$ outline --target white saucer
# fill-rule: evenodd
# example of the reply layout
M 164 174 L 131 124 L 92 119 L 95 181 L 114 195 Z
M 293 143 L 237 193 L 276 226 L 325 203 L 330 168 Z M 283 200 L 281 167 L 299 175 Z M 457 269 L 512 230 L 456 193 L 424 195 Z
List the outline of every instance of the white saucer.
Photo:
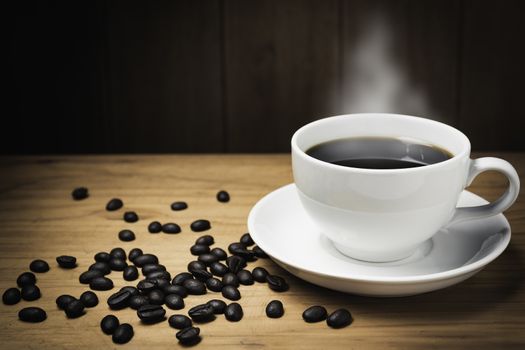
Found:
M 386 297 L 414 295 L 447 287 L 460 282 L 472 276 L 497 257 L 504 251 L 510 241 L 511 233 L 509 224 L 505 217 L 501 214 L 488 218 L 461 223 L 440 231 L 430 240 L 422 244 L 412 256 L 399 261 L 387 263 L 369 263 L 349 258 L 341 254 L 326 237 L 318 231 L 303 209 L 294 184 L 290 184 L 274 191 L 262 198 L 252 209 L 248 218 L 248 229 L 255 242 L 278 264 L 293 274 L 312 283 L 332 289 L 361 295 Z M 483 198 L 464 190 L 459 201 L 459 206 L 474 206 L 488 203 Z

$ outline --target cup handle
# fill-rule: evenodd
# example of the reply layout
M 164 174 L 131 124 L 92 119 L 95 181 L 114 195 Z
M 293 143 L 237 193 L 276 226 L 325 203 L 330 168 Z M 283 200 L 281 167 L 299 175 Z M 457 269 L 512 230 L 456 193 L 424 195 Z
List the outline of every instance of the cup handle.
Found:
M 466 207 L 456 208 L 455 214 L 447 226 L 461 221 L 496 215 L 509 208 L 514 202 L 519 194 L 520 184 L 519 176 L 513 166 L 505 160 L 493 157 L 486 157 L 475 159 L 470 161 L 469 171 L 466 185 L 469 186 L 477 175 L 485 171 L 492 170 L 498 171 L 505 175 L 509 181 L 509 185 L 504 194 L 494 202 L 484 205 L 472 207 Z

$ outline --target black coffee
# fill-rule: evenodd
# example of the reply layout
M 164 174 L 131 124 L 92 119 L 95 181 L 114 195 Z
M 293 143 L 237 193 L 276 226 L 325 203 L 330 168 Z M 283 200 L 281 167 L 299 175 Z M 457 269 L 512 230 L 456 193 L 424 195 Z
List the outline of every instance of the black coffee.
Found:
M 402 138 L 378 137 L 356 137 L 335 140 L 319 144 L 312 147 L 306 151 L 307 154 L 317 159 L 334 164 L 349 167 L 369 169 L 397 169 L 418 167 L 438 163 L 454 157 L 449 151 L 434 145 L 420 143 L 415 140 Z

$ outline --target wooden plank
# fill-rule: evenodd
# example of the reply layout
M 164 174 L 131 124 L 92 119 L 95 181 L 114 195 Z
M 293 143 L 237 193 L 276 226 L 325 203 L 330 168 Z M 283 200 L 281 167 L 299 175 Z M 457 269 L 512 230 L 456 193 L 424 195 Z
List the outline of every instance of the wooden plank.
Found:
M 338 65 L 338 1 L 290 1 L 270 0 L 251 2 L 234 0 L 225 2 L 224 22 L 225 26 L 225 55 L 227 130 L 228 151 L 239 152 L 275 152 L 288 151 L 291 136 L 296 129 L 309 121 L 334 114 L 337 110 L 337 101 L 339 74 Z
M 525 150 L 525 138 L 523 134 L 525 127 L 525 112 L 523 108 L 523 83 L 525 79 L 525 47 L 523 43 L 525 39 L 525 3 L 521 1 L 466 1 L 464 15 L 461 87 L 461 127 L 471 139 L 472 145 L 475 149 L 491 150 Z

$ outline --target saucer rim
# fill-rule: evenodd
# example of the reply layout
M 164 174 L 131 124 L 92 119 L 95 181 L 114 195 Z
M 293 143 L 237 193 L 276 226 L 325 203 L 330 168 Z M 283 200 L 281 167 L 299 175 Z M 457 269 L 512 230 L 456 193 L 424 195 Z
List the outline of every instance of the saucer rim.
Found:
M 497 258 L 507 247 L 510 242 L 511 234 L 511 227 L 503 212 L 494 216 L 502 220 L 506 228 L 505 237 L 500 242 L 495 249 L 483 258 L 472 263 L 449 270 L 430 274 L 397 277 L 387 276 L 371 276 L 354 274 L 348 275 L 333 273 L 329 273 L 313 269 L 307 269 L 292 262 L 282 257 L 273 255 L 265 244 L 260 244 L 261 242 L 255 229 L 255 219 L 258 213 L 265 204 L 280 193 L 293 190 L 297 190 L 295 183 L 290 183 L 274 190 L 262 197 L 252 208 L 248 216 L 247 225 L 251 236 L 255 243 L 273 259 L 277 260 L 280 266 L 284 264 L 292 268 L 314 274 L 323 277 L 339 279 L 347 281 L 374 283 L 408 284 L 416 282 L 430 282 L 453 278 L 475 271 L 479 270 Z M 462 190 L 482 202 L 488 203 L 484 198 L 467 190 Z

